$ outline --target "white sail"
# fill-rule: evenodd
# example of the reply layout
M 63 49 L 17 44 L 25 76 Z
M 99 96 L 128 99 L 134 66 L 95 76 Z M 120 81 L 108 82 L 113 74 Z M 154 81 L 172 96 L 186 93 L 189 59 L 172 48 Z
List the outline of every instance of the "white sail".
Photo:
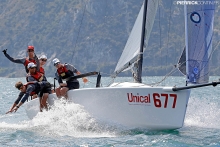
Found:
M 143 14 L 144 4 L 143 4 L 141 9 L 136 20 L 133 28 L 130 35 L 128 40 L 126 44 L 122 54 L 115 69 L 115 73 L 117 74 L 129 67 L 133 63 L 137 60 L 137 57 L 140 53 L 141 55 L 140 50 L 141 38 L 142 30 Z M 146 27 L 145 40 L 145 49 L 147 45 L 150 35 L 154 21 L 157 10 L 159 0 L 148 0 L 147 7 L 147 11 L 146 24 L 145 29 Z
M 209 60 L 211 55 L 212 49 L 212 41 L 213 31 L 214 15 L 215 5 L 211 3 L 207 4 L 204 3 L 203 5 L 186 5 L 185 7 L 186 33 L 186 51 L 182 51 L 187 55 L 182 55 L 179 62 L 181 65 L 179 69 L 187 76 L 187 81 L 195 84 L 208 83 L 209 79 Z M 210 0 L 210 2 L 213 1 L 214 0 Z M 186 70 L 186 72 L 184 71 L 182 70 Z

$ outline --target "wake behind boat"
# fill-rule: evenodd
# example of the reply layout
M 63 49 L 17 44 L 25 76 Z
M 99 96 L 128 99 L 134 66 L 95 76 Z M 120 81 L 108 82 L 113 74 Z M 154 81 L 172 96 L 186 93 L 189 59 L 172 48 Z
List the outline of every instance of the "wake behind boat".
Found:
M 171 86 L 167 87 L 155 87 L 146 85 L 142 83 L 142 70 L 143 54 L 147 46 L 150 35 L 157 10 L 159 0 L 145 0 L 142 6 L 130 35 L 123 52 L 114 72 L 113 77 L 115 77 L 123 71 L 131 69 L 135 82 L 114 83 L 107 87 L 86 88 L 71 90 L 68 91 L 68 97 L 70 101 L 82 105 L 86 111 L 90 113 L 95 118 L 103 122 L 109 123 L 109 122 L 131 128 L 141 128 L 155 130 L 177 129 L 183 126 L 185 115 L 190 94 L 190 90 L 192 87 L 188 86 L 180 88 Z M 192 33 L 200 39 L 195 39 L 191 42 L 188 41 L 192 34 L 188 33 L 188 29 L 186 29 L 186 49 L 183 53 L 178 67 L 181 67 L 181 71 L 185 68 L 186 83 L 202 84 L 208 82 L 208 64 L 210 57 L 212 38 L 213 27 L 214 15 L 214 6 L 198 5 L 196 6 L 189 6 L 189 8 L 185 7 L 186 27 L 196 31 Z M 26 108 L 31 108 L 33 101 L 30 101 L 26 104 Z M 194 47 L 196 43 L 202 44 L 204 45 L 194 48 Z M 206 86 L 205 84 L 203 85 L 199 85 L 196 87 Z M 55 99 L 51 98 L 50 104 Z M 202 49 L 197 52 L 196 49 Z M 29 113 L 30 109 L 26 111 Z M 191 53 L 197 53 L 196 55 Z

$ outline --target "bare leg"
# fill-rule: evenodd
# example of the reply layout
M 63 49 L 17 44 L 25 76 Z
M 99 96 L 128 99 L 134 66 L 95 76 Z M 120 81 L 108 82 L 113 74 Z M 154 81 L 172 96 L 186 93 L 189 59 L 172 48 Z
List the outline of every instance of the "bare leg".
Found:
M 41 101 L 42 97 L 39 97 L 40 108 L 40 112 L 42 112 L 42 111 L 43 105 L 42 107 Z
M 62 96 L 63 96 L 67 99 L 68 98 L 67 95 L 67 91 L 70 89 L 67 87 L 62 87 L 60 91 L 61 95 Z
M 62 94 L 61 96 L 61 87 L 57 88 L 56 87 L 55 91 L 58 98 L 61 98 Z
M 41 109 L 45 108 L 47 110 L 48 109 L 47 106 L 47 101 L 49 93 L 44 93 L 42 97 L 41 101 L 40 105 L 41 103 Z
M 36 95 L 35 93 L 32 97 L 32 99 L 34 99 L 38 97 L 37 93 Z

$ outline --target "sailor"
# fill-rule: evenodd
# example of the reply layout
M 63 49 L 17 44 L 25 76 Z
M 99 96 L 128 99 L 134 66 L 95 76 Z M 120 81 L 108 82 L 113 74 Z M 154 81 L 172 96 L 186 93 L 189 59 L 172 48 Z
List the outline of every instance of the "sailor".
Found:
M 27 47 L 28 57 L 24 58 L 17 59 L 13 58 L 7 54 L 7 49 L 6 49 L 2 51 L 7 58 L 11 61 L 15 63 L 22 64 L 25 66 L 26 73 L 28 73 L 28 71 L 27 67 L 28 63 L 32 62 L 38 65 L 39 65 L 39 61 L 37 57 L 34 52 L 34 46 L 29 46 Z M 38 68 L 37 70 L 39 70 Z
M 40 65 L 39 72 L 45 75 L 45 71 L 43 66 L 46 64 L 47 60 L 47 56 L 45 55 L 41 55 L 39 58 L 39 63 Z
M 30 62 L 27 67 L 28 71 L 29 71 L 26 78 L 27 80 L 27 82 L 34 81 L 38 81 L 39 82 L 43 81 L 47 81 L 46 77 L 43 75 L 45 74 L 43 74 L 38 71 L 37 70 L 37 65 L 32 62 Z
M 82 74 L 72 65 L 67 63 L 61 64 L 60 60 L 56 58 L 53 61 L 54 66 L 57 68 L 55 75 L 56 79 L 58 80 L 59 86 L 55 91 L 58 98 L 64 97 L 67 98 L 67 91 L 70 90 L 75 89 L 79 89 L 80 85 L 79 86 L 79 81 L 76 79 L 70 77 L 73 77 L 75 72 L 78 75 Z M 85 77 L 83 78 L 82 78 L 84 83 L 88 82 L 87 78 Z M 66 81 L 66 83 L 63 83 L 63 81 Z
M 26 77 L 27 82 L 35 81 L 39 82 L 43 81 L 47 81 L 46 76 L 45 78 L 44 74 L 41 73 L 36 70 L 37 66 L 37 65 L 31 62 L 32 63 L 29 63 L 27 67 L 29 71 L 29 72 Z M 46 103 L 44 99 L 42 99 L 42 96 L 39 98 L 40 102 L 41 105 L 45 105 L 45 103 Z M 35 98 L 37 98 L 37 96 L 39 95 L 36 94 L 32 95 L 33 100 Z M 45 95 L 41 93 L 40 95 Z
M 46 81 L 39 82 L 33 81 L 35 82 L 29 82 L 25 84 L 24 84 L 21 82 L 17 82 L 15 85 L 16 88 L 21 91 L 19 94 L 18 98 L 16 100 L 8 112 L 6 112 L 6 114 L 10 112 L 16 112 L 21 105 L 27 100 L 30 95 L 36 94 L 40 92 L 40 94 L 44 93 L 51 93 L 51 87 L 50 83 Z M 45 101 L 41 108 L 46 108 L 47 110 L 47 105 L 45 100 L 47 100 L 48 96 L 48 94 L 46 95 L 44 95 L 42 99 Z M 42 95 L 38 95 L 41 97 L 42 97 Z

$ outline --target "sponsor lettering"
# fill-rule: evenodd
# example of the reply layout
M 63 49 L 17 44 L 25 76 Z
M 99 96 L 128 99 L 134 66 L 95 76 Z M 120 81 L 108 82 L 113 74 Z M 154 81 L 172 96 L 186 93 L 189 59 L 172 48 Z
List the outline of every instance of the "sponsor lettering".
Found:
M 143 96 L 138 94 L 138 92 L 135 96 L 133 93 L 127 93 L 128 100 L 129 102 L 138 103 L 150 103 L 150 94 Z
M 150 104 L 151 102 L 150 98 L 152 94 L 152 97 L 153 103 L 156 108 L 175 108 L 176 106 L 177 98 L 177 94 L 158 93 L 154 93 L 146 95 L 139 95 L 139 93 L 135 94 L 131 93 L 127 93 L 128 102 L 134 104 Z M 168 101 L 170 105 L 171 103 L 171 106 L 168 105 Z

